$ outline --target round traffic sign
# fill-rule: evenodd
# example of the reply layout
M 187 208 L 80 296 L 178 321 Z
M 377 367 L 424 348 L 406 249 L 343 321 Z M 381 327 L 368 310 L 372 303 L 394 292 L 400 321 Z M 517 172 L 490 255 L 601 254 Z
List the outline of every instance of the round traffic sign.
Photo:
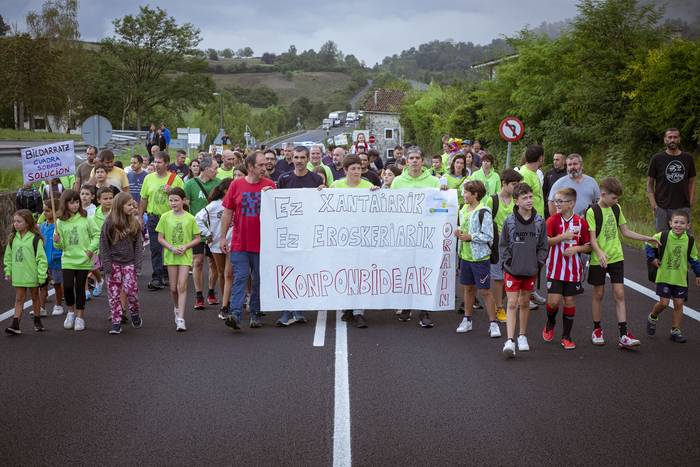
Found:
M 376 140 L 375 136 L 374 135 L 370 135 L 368 139 L 369 144 L 375 144 Z
M 522 138 L 524 134 L 524 126 L 521 120 L 516 117 L 512 116 L 508 116 L 501 121 L 499 125 L 499 133 L 502 139 L 508 142 L 516 142 Z
M 112 126 L 108 119 L 99 115 L 92 115 L 83 122 L 81 126 L 81 134 L 85 142 L 98 148 L 103 148 L 112 137 Z

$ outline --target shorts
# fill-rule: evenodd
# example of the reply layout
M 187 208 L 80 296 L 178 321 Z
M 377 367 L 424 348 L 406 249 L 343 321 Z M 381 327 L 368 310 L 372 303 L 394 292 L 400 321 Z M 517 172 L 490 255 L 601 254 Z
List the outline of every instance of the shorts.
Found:
M 682 299 L 687 302 L 688 294 L 688 288 L 664 283 L 656 283 L 656 293 L 659 297 L 663 298 L 676 299 Z
M 578 295 L 583 293 L 584 289 L 581 282 L 571 282 L 552 279 L 547 278 L 547 289 L 548 293 L 553 294 L 561 295 L 565 297 L 570 297 Z
M 501 258 L 497 264 L 490 264 L 490 268 L 491 278 L 493 280 L 497 280 L 501 281 L 504 280 L 504 275 L 503 262 Z
M 476 262 L 466 261 L 464 259 L 460 259 L 460 284 L 465 285 L 476 285 L 476 289 L 490 289 L 490 261 L 488 260 Z
M 210 250 L 208 245 L 204 242 L 200 242 L 200 243 L 192 248 L 192 253 L 195 255 L 204 254 L 208 257 L 212 257 L 212 255 L 211 250 Z
M 62 274 L 62 269 L 58 268 L 60 269 L 49 269 L 48 272 L 48 276 L 51 281 L 52 281 L 54 285 L 58 285 L 62 284 L 63 275 Z
M 590 265 L 588 275 L 588 284 L 595 286 L 604 286 L 606 274 L 610 276 L 610 280 L 612 284 L 619 283 L 624 283 L 624 261 L 619 261 L 614 263 L 610 264 L 604 269 L 599 265 Z
M 534 289 L 537 276 L 535 275 L 530 277 L 514 276 L 510 274 L 506 271 L 504 274 L 505 284 L 505 292 L 516 292 L 523 291 L 532 292 Z

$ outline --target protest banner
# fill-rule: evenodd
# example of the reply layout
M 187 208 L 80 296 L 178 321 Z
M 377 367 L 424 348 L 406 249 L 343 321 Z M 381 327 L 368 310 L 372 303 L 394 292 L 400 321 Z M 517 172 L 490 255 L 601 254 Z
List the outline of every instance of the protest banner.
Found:
M 261 295 L 261 310 L 388 309 L 454 310 L 455 286 L 457 197 L 455 190 L 442 191 L 434 189 L 389 190 L 341 189 L 291 189 L 287 190 L 268 190 L 262 193 L 260 275 L 264 283 Z
M 71 140 L 22 149 L 21 154 L 24 183 L 32 183 L 44 180 L 48 180 L 74 174 L 75 168 L 74 141 Z

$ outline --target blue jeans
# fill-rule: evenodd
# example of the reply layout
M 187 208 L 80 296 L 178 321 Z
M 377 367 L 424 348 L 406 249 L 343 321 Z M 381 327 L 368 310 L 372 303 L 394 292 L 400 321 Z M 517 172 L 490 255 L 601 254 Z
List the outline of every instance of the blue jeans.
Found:
M 230 255 L 230 260 L 233 267 L 233 271 L 234 279 L 232 289 L 230 307 L 230 312 L 240 321 L 245 300 L 247 280 L 252 273 L 252 288 L 249 309 L 251 319 L 255 317 L 260 310 L 260 284 L 259 253 L 247 252 L 240 252 L 232 251 Z
M 151 254 L 152 274 L 152 279 L 162 282 L 166 274 L 163 264 L 163 247 L 158 241 L 158 232 L 155 230 L 160 218 L 161 217 L 154 214 L 148 214 L 147 226 L 149 237 L 149 245 Z

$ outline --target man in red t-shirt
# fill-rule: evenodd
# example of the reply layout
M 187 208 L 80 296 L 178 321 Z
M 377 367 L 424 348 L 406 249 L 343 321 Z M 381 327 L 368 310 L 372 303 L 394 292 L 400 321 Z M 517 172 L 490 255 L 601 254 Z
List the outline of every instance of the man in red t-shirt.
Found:
M 564 349 L 571 350 L 575 348 L 575 344 L 571 338 L 571 331 L 575 314 L 575 304 L 574 297 L 584 292 L 581 284 L 583 271 L 583 262 L 580 254 L 591 252 L 589 229 L 586 220 L 573 213 L 573 209 L 576 202 L 577 194 L 573 188 L 564 188 L 556 192 L 554 196 L 554 203 L 558 212 L 551 214 L 546 223 L 549 248 L 549 252 L 546 265 L 546 272 L 548 293 L 546 306 L 547 312 L 547 322 L 542 333 L 543 339 L 548 342 L 553 340 L 556 317 L 560 304 L 563 298 L 563 331 L 560 343 Z
M 221 243 L 222 251 L 229 253 L 234 275 L 229 312 L 225 324 L 234 329 L 240 329 L 242 310 L 245 299 L 245 290 L 248 279 L 252 274 L 252 288 L 249 306 L 251 328 L 263 327 L 259 317 L 260 307 L 260 276 L 259 272 L 261 192 L 275 187 L 275 183 L 266 177 L 266 158 L 260 150 L 245 158 L 248 175 L 231 183 L 223 202 L 224 210 L 221 220 L 220 228 L 223 233 Z M 226 236 L 233 216 L 233 234 L 230 247 L 226 241 Z

